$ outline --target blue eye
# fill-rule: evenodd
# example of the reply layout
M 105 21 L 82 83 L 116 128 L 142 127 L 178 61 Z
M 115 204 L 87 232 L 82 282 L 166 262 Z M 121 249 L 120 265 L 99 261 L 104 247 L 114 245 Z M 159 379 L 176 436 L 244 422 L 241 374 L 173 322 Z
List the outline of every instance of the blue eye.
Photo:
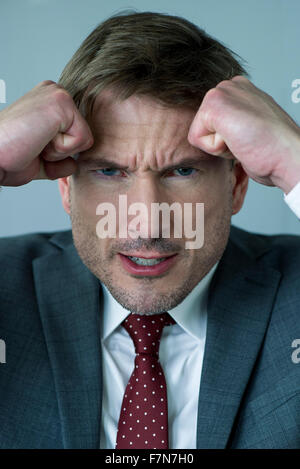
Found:
M 120 169 L 112 168 L 105 168 L 97 170 L 96 169 L 96 174 L 98 174 L 106 176 L 115 176 L 119 175 L 120 172 Z M 119 173 L 117 173 L 118 171 Z
M 193 168 L 184 167 L 180 168 L 174 169 L 174 173 L 176 171 L 178 171 L 180 176 L 189 176 L 195 171 L 197 171 Z

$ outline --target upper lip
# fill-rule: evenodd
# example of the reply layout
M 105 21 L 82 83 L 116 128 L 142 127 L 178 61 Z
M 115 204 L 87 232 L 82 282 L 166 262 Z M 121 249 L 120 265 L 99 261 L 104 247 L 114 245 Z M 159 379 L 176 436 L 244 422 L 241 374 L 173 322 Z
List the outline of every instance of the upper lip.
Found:
M 149 253 L 136 253 L 138 252 L 132 253 L 124 253 L 120 252 L 120 254 L 127 256 L 133 257 L 137 257 L 147 259 L 154 259 L 161 258 L 170 257 L 176 254 L 177 253 L 169 254 L 171 253 L 166 254 L 162 253 L 153 253 L 155 252 Z

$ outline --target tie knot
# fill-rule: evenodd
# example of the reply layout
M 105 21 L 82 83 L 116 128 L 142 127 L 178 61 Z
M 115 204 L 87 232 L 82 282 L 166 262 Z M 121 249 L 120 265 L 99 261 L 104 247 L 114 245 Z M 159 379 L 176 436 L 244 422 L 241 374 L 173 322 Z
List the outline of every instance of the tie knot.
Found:
M 123 322 L 122 324 L 131 337 L 134 343 L 136 353 L 143 354 L 158 354 L 161 335 L 164 326 L 176 323 L 168 313 L 164 313 L 152 315 L 140 315 L 131 313 Z

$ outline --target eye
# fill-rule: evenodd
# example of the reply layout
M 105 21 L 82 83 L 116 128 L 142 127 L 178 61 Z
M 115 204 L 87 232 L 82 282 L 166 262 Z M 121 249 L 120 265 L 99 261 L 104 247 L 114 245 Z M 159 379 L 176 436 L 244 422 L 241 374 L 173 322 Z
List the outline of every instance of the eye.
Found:
M 122 171 L 120 169 L 114 168 L 104 168 L 102 169 L 94 170 L 95 174 L 99 176 L 105 176 L 107 177 L 118 176 L 122 175 Z
M 173 170 L 175 174 L 177 171 L 179 174 L 179 176 L 190 176 L 196 172 L 197 170 L 193 168 L 183 167 L 181 168 L 177 168 Z

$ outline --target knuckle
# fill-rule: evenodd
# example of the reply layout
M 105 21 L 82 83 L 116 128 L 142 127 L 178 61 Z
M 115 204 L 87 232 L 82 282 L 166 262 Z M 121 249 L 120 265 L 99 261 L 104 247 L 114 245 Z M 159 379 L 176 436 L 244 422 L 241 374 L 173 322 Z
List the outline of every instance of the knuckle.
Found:
M 223 93 L 222 89 L 215 87 L 216 88 L 211 88 L 206 94 L 204 98 L 203 106 L 204 110 L 208 101 L 211 105 L 212 102 L 217 101 L 221 99 L 223 95 Z
M 223 80 L 218 83 L 217 85 L 217 89 L 223 88 L 227 88 L 228 86 L 232 85 L 232 80 L 230 80 L 226 79 L 228 80 Z
M 78 138 L 76 144 L 80 149 L 81 151 L 89 148 L 93 145 L 94 141 L 94 139 L 88 136 L 88 138 L 85 133 L 80 133 L 78 136 Z
M 57 84 L 52 80 L 44 80 L 38 84 L 40 85 L 38 86 L 45 87 L 46 87 L 50 85 Z
M 55 89 L 61 89 L 66 91 L 62 86 L 62 85 L 52 80 L 43 80 L 37 85 L 43 87 L 51 88 L 51 87 Z
M 85 145 L 87 148 L 91 147 L 94 143 L 94 139 L 92 135 L 87 136 L 89 137 L 84 136 L 85 144 Z
M 69 146 L 66 147 L 61 139 L 59 140 L 55 140 L 57 141 L 53 142 L 53 152 L 48 155 L 52 161 L 55 160 L 56 157 L 65 155 L 67 150 L 69 150 Z
M 197 126 L 194 125 L 193 128 L 191 128 L 188 134 L 188 140 L 191 145 L 195 145 L 197 143 L 199 135 L 198 136 L 198 131 Z
M 56 87 L 49 95 L 48 98 L 48 104 L 53 113 L 54 116 L 56 116 L 58 123 L 66 122 L 70 122 L 73 118 L 74 108 L 75 105 L 71 97 L 67 91 L 61 88 Z
M 214 88 L 210 88 L 207 92 L 205 96 L 211 96 L 215 94 L 217 90 L 217 89 L 215 86 Z
M 60 87 L 56 87 L 53 90 L 51 97 L 51 99 L 55 100 L 58 104 L 62 103 L 66 104 L 67 101 L 67 103 L 71 103 L 73 102 L 71 97 L 69 93 L 64 89 Z
M 219 96 L 220 92 L 220 89 L 216 87 L 214 88 L 212 88 L 206 93 L 206 97 L 215 98 L 213 97 Z M 218 84 L 217 86 L 219 86 Z
M 233 81 L 249 82 L 249 81 L 245 76 L 241 75 L 237 75 L 233 77 L 232 80 Z

